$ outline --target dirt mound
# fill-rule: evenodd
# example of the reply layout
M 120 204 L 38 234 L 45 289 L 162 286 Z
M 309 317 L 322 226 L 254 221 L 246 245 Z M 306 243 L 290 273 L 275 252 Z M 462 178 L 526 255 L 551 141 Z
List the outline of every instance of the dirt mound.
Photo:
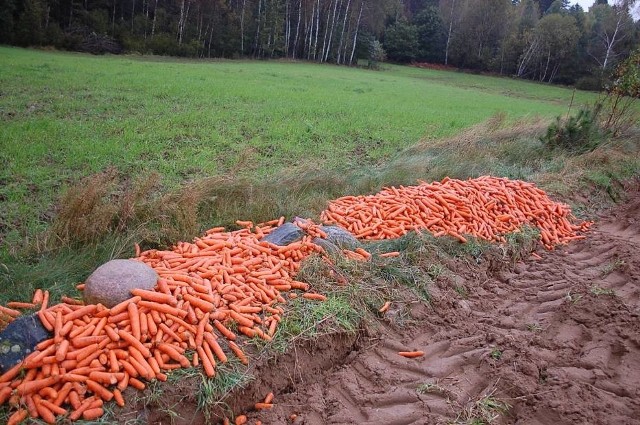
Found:
M 640 210 L 640 194 L 635 193 L 629 202 L 604 216 L 586 239 L 554 252 L 538 251 L 542 258 L 520 263 L 513 270 L 490 273 L 461 263 L 458 292 L 442 281 L 434 290 L 433 309 L 416 303 L 411 326 L 401 326 L 391 310 L 385 322 L 379 322 L 368 329 L 369 338 L 346 356 L 338 356 L 330 369 L 300 377 L 283 388 L 273 388 L 268 381 L 259 384 L 277 392 L 273 410 L 249 414 L 267 424 L 291 423 L 291 414 L 298 415 L 293 423 L 316 424 L 353 424 L 515 423 L 538 424 L 610 423 L 623 424 L 640 423 Z M 397 351 L 421 349 L 426 354 L 417 360 L 400 357 Z

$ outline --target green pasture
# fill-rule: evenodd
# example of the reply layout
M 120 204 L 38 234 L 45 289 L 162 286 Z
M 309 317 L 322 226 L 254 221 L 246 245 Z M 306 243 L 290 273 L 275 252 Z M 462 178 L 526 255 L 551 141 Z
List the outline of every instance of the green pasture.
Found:
M 131 177 L 150 171 L 158 172 L 169 189 L 187 180 L 211 176 L 234 176 L 267 177 L 285 169 L 309 166 L 340 170 L 384 164 L 401 150 L 418 142 L 452 135 L 501 112 L 511 119 L 529 116 L 553 117 L 566 112 L 573 93 L 568 89 L 508 79 L 386 65 L 381 71 L 303 63 L 255 61 L 182 61 L 170 58 L 130 56 L 92 56 L 83 54 L 39 51 L 0 47 L 0 236 L 14 244 L 33 232 L 44 229 L 55 212 L 53 207 L 67 186 L 88 175 L 113 167 Z M 593 96 L 579 92 L 574 104 L 589 102 Z

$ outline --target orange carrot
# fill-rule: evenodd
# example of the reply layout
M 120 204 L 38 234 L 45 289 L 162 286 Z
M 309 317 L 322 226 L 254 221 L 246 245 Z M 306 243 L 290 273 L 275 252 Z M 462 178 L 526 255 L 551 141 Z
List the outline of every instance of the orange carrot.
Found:
M 127 307 L 128 312 L 131 325 L 131 333 L 134 338 L 138 340 L 142 339 L 141 338 L 140 316 L 136 303 L 130 303 Z
M 97 396 L 106 401 L 110 401 L 113 397 L 113 393 L 100 384 L 90 379 L 85 382 L 87 389 L 92 392 Z
M 381 313 L 385 313 L 389 308 L 391 304 L 391 302 L 390 301 L 386 301 L 383 305 L 378 311 Z
M 84 303 L 83 301 L 78 299 L 72 298 L 66 296 L 62 296 L 61 299 L 62 302 L 65 303 L 73 305 L 84 305 Z
M 150 301 L 139 301 L 138 304 L 139 307 L 144 307 L 149 309 L 158 311 L 160 313 L 165 313 L 172 314 L 179 317 L 184 318 L 187 314 L 187 312 L 178 308 L 168 305 Z
M 47 406 L 42 403 L 42 399 L 35 395 L 33 397 L 34 404 L 39 415 L 41 419 L 50 424 L 55 424 L 56 420 L 55 421 L 55 416 L 51 410 Z
M 118 389 L 114 389 L 113 391 L 114 399 L 118 405 L 118 406 L 123 407 L 125 406 L 125 401 L 123 396 L 120 390 Z
M 227 357 L 218 343 L 211 333 L 207 333 L 203 336 L 213 352 L 216 356 L 222 363 L 226 363 L 228 361 Z
M 21 313 L 20 311 L 5 307 L 0 305 L 0 313 L 3 313 L 12 317 L 16 317 L 20 315 Z
M 269 392 L 265 397 L 263 401 L 264 403 L 268 404 L 272 403 L 272 402 L 274 398 L 274 394 L 273 392 Z
M 121 302 L 115 306 L 110 309 L 110 315 L 113 316 L 117 315 L 126 311 L 127 311 L 127 308 L 130 303 L 136 303 L 140 302 L 141 298 L 140 296 L 135 296 L 133 297 Z
M 400 354 L 398 355 L 408 358 L 413 358 L 420 357 L 424 355 L 424 352 L 422 351 L 401 351 L 397 353 Z
M 246 356 L 242 350 L 232 341 L 229 341 L 228 346 L 229 344 L 229 347 L 243 364 L 247 365 L 248 364 L 248 360 Z
M 18 409 L 17 411 L 12 414 L 7 423 L 7 425 L 18 425 L 28 417 L 28 411 L 24 409 Z
M 36 402 L 44 406 L 48 409 L 55 415 L 65 415 L 67 412 L 67 410 L 62 408 L 51 402 L 45 399 L 40 399 Z
M 61 377 L 59 375 L 56 375 L 36 380 L 25 382 L 17 386 L 16 390 L 19 395 L 29 394 L 38 391 L 46 386 L 50 386 L 55 384 L 59 381 Z
M 118 333 L 119 336 L 128 343 L 140 351 L 144 357 L 150 357 L 151 355 L 149 349 L 144 346 L 141 342 L 128 332 L 124 330 L 119 330 Z
M 101 408 L 94 408 L 92 409 L 88 409 L 82 413 L 82 415 L 83 419 L 89 421 L 97 419 L 103 415 L 105 411 Z
M 144 300 L 160 303 L 168 304 L 172 306 L 176 306 L 178 301 L 174 296 L 165 293 L 159 292 L 140 289 L 131 289 L 131 294 L 135 296 L 140 296 Z
M 208 377 L 212 377 L 215 376 L 215 369 L 214 367 L 202 346 L 198 346 L 196 349 L 198 355 L 201 360 L 205 373 Z
M 12 388 L 9 386 L 7 386 L 0 389 L 0 405 L 3 404 L 8 401 L 8 400 L 12 393 Z
M 235 425 L 242 425 L 246 424 L 248 420 L 246 416 L 247 415 L 240 415 L 235 418 Z
M 271 409 L 273 406 L 273 404 L 271 403 L 257 402 L 259 403 L 255 403 L 254 407 L 256 410 L 260 410 Z
M 228 340 L 232 341 L 236 341 L 236 336 L 233 332 L 228 329 L 218 320 L 214 320 L 213 324 L 221 334 L 225 336 Z
M 22 302 L 7 302 L 7 307 L 14 309 L 18 308 L 19 309 L 32 309 L 36 307 L 36 304 L 32 303 Z
M 190 362 L 186 357 L 176 350 L 176 348 L 169 344 L 163 343 L 159 344 L 157 348 L 164 353 L 174 360 L 179 362 L 183 367 L 190 367 Z
M 301 296 L 304 298 L 309 300 L 326 301 L 327 297 L 325 295 L 314 293 L 305 293 Z

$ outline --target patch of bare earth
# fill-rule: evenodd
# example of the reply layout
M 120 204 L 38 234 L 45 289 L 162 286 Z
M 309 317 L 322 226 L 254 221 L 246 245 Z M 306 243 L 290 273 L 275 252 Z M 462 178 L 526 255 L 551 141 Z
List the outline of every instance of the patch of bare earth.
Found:
M 251 366 L 257 379 L 225 400 L 228 408 L 237 414 L 247 413 L 251 423 L 258 419 L 264 424 L 475 424 L 640 424 L 640 192 L 634 192 L 627 203 L 605 213 L 586 238 L 551 252 L 537 249 L 542 259 L 530 259 L 507 268 L 486 257 L 479 264 L 463 260 L 453 265 L 459 276 L 440 279 L 429 288 L 433 296 L 432 304 L 412 303 L 410 320 L 400 314 L 404 310 L 393 305 L 383 319 L 370 324 L 358 335 L 335 335 L 317 341 L 297 343 L 287 354 Z M 179 409 L 182 416 L 171 421 L 155 412 L 147 417 L 150 423 L 206 423 L 202 414 L 194 414 L 194 404 L 185 403 Z M 252 405 L 271 391 L 275 392 L 275 406 L 269 411 L 252 412 Z M 400 357 L 397 351 L 422 350 L 425 356 L 415 359 Z

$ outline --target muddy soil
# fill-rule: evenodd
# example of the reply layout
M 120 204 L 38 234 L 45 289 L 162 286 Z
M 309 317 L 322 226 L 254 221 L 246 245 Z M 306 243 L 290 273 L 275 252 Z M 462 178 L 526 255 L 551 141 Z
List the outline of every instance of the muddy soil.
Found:
M 452 423 L 545 424 L 640 424 L 640 193 L 634 192 L 628 202 L 606 213 L 594 227 L 587 239 L 550 252 L 538 249 L 541 259 L 532 258 L 509 269 L 496 272 L 473 264 L 459 265 L 458 291 L 451 290 L 451 282 L 443 281 L 431 289 L 434 296 L 432 307 L 415 305 L 413 326 L 400 326 L 392 308 L 383 321 L 368 327 L 367 335 L 347 352 L 348 344 L 339 344 L 331 367 L 321 367 L 292 379 L 282 375 L 253 385 L 243 396 L 256 401 L 270 389 L 276 390 L 275 407 L 268 411 L 250 412 L 248 417 L 266 424 L 429 424 Z M 425 356 L 407 360 L 396 353 L 407 350 L 423 350 Z M 313 349 L 303 360 L 314 364 Z M 318 357 L 326 360 L 326 350 Z

